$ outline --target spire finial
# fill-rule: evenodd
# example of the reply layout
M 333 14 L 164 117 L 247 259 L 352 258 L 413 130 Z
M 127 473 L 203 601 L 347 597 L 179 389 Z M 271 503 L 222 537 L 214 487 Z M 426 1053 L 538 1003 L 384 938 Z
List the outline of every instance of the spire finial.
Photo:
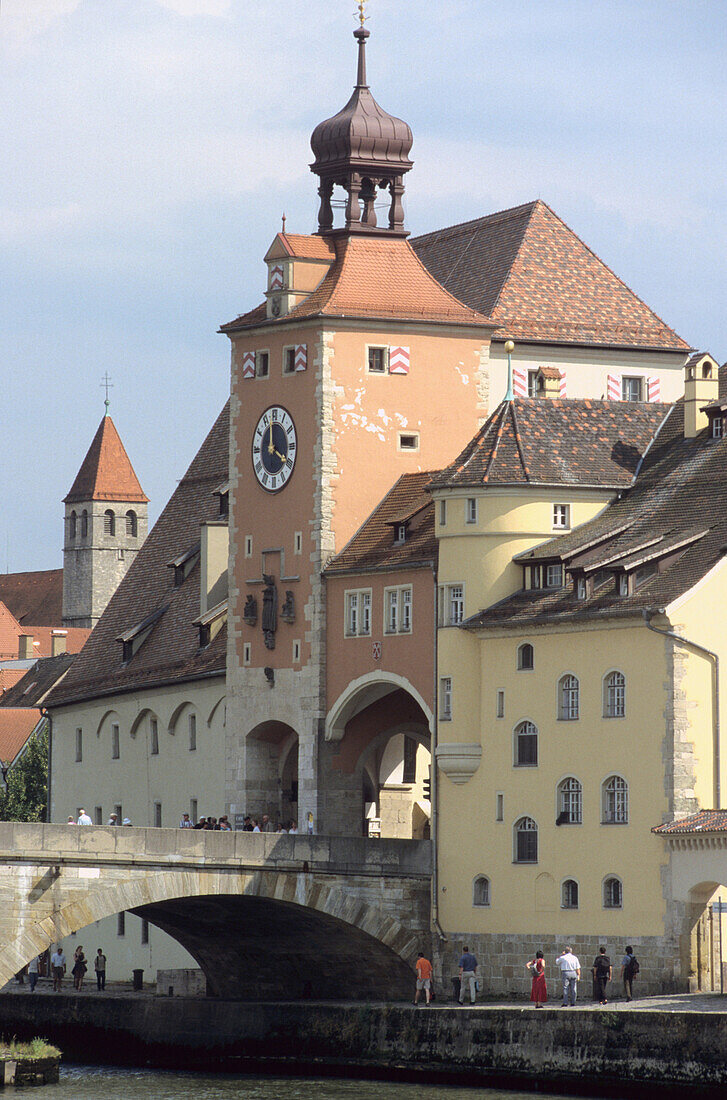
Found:
M 362 88 L 368 87 L 367 83 L 365 47 L 366 41 L 370 34 L 365 28 L 364 25 L 368 18 L 365 13 L 366 5 L 366 0 L 358 0 L 358 16 L 359 26 L 354 32 L 354 36 L 358 42 L 358 56 L 357 87 Z
M 286 216 L 284 212 L 283 211 L 282 218 L 282 227 L 281 231 L 283 235 L 285 234 L 286 230 Z
M 357 19 L 358 17 L 361 28 L 363 28 L 365 22 L 368 18 L 365 13 L 366 5 L 366 0 L 358 0 L 358 10 L 359 8 Z
M 109 407 L 110 403 L 109 396 L 109 390 L 114 387 L 107 370 L 101 382 L 101 387 L 105 388 L 105 416 L 109 416 Z

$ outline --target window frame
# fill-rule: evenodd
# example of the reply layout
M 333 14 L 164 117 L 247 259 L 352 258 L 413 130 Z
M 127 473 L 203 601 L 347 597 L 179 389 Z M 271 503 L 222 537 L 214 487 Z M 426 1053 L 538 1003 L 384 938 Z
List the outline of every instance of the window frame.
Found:
M 114 760 L 120 759 L 120 727 L 119 723 L 111 723 L 111 759 Z
M 367 637 L 371 636 L 372 588 L 368 588 L 350 589 L 344 590 L 344 638 Z M 355 611 L 355 629 L 351 629 L 351 611 Z
M 83 731 L 82 727 L 76 727 L 75 732 L 75 762 L 78 763 L 83 761 Z
M 103 516 L 103 527 L 104 535 L 108 537 L 115 537 L 116 517 L 115 512 L 111 509 L 105 509 Z
M 439 721 L 451 721 L 453 710 L 453 678 L 450 676 L 442 676 L 439 682 Z
M 561 909 L 572 910 L 579 910 L 579 885 L 578 880 L 571 878 L 567 878 L 562 881 L 561 886 Z M 567 893 L 572 894 L 575 887 L 575 902 L 571 899 L 567 900 Z
M 550 563 L 545 566 L 544 587 L 547 589 L 554 590 L 562 588 L 564 584 L 564 571 L 562 563 Z M 551 580 L 551 571 L 557 570 L 557 580 L 554 584 Z
M 505 715 L 505 689 L 496 689 L 496 711 L 495 715 L 496 719 L 504 719 Z
M 399 431 L 397 438 L 397 451 L 405 453 L 417 453 L 420 449 L 420 433 L 417 431 Z M 408 440 L 412 440 L 411 445 L 404 442 Z
M 270 377 L 270 348 L 255 349 L 255 379 L 266 379 Z M 263 359 L 265 364 L 264 373 L 262 369 Z
M 559 781 L 556 788 L 557 806 L 557 821 L 566 826 L 583 824 L 583 784 L 573 775 L 567 775 Z M 568 820 L 560 820 L 563 814 L 568 814 Z
M 136 539 L 138 536 L 138 514 L 133 509 L 129 509 L 125 514 L 125 533 L 127 538 L 132 538 Z
M 284 345 L 282 351 L 282 377 L 289 377 L 295 374 L 295 366 L 296 344 L 291 345 Z M 287 366 L 289 360 L 291 364 L 290 370 Z
M 189 751 L 193 752 L 197 751 L 197 718 L 196 713 L 192 711 L 188 716 L 188 731 Z
M 580 717 L 580 685 L 579 678 L 570 672 L 566 672 L 558 679 L 557 690 L 557 721 L 578 721 Z M 573 699 L 575 695 L 575 706 L 573 706 Z
M 521 671 L 530 672 L 534 671 L 534 647 L 532 643 L 524 642 L 517 646 L 517 671 Z M 526 657 L 529 652 L 529 663 L 525 663 Z
M 446 499 L 440 499 L 439 504 L 439 518 L 438 522 L 440 527 L 445 527 L 447 524 L 447 503 Z
M 149 735 L 150 755 L 159 755 L 158 719 L 154 716 L 150 716 L 149 723 Z
M 491 881 L 488 875 L 479 874 L 473 879 L 472 886 L 472 906 L 478 908 L 487 908 L 491 907 Z M 481 890 L 482 897 L 477 896 Z
M 366 344 L 366 351 L 365 370 L 367 375 L 384 376 L 388 376 L 389 360 L 389 349 L 388 345 L 372 344 Z M 381 359 L 382 364 L 380 368 L 371 369 L 371 352 L 382 352 Z
M 478 520 L 478 499 L 475 497 L 467 497 L 465 500 L 465 524 L 470 525 L 477 524 Z
M 612 773 L 601 782 L 601 824 L 607 826 L 629 825 L 630 801 L 630 794 L 628 781 L 619 773 Z
M 621 375 L 621 401 L 628 403 L 642 403 L 644 400 L 644 378 L 640 376 L 626 375 Z M 631 396 L 629 391 L 634 386 L 639 397 Z
M 533 865 L 537 865 L 539 854 L 539 829 L 536 821 L 528 815 L 524 815 L 517 820 L 513 826 L 513 863 L 518 864 Z M 534 833 L 534 858 L 526 858 L 521 855 L 520 837 L 528 836 Z
M 712 420 L 711 429 L 711 438 L 715 440 L 721 440 L 725 435 L 724 417 L 721 415 L 715 415 Z
M 439 626 L 458 626 L 465 620 L 465 586 L 463 581 L 440 585 L 440 605 Z M 460 595 L 456 596 L 457 591 Z
M 540 368 L 528 368 L 527 373 L 527 394 L 528 398 L 538 398 L 538 390 L 537 381 Z
M 612 669 L 603 676 L 602 715 L 603 719 L 622 719 L 626 717 L 626 676 L 618 669 Z M 621 683 L 611 683 L 616 677 L 620 677 Z
M 530 719 L 523 719 L 513 728 L 513 768 L 537 768 L 539 764 L 539 730 L 536 724 Z M 534 759 L 521 759 L 521 745 L 527 743 L 530 752 L 523 751 L 523 756 L 532 755 Z M 531 751 L 534 744 L 534 752 Z
M 602 905 L 603 909 L 616 910 L 623 910 L 623 881 L 618 875 L 612 874 L 605 877 L 602 882 Z M 618 900 L 612 900 L 614 895 L 613 887 L 617 885 L 617 890 Z
M 413 606 L 412 584 L 396 586 L 388 586 L 384 588 L 384 635 L 391 635 L 412 633 L 412 612 Z M 392 619 L 392 611 L 395 612 Z
M 569 503 L 553 503 L 552 508 L 552 520 L 551 525 L 553 530 L 562 531 L 571 529 L 571 507 Z

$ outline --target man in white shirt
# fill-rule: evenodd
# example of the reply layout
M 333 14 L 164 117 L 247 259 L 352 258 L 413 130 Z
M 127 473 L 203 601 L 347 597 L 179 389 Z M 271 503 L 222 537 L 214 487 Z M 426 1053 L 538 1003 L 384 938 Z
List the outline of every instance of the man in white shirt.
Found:
M 30 988 L 30 992 L 33 993 L 37 984 L 39 973 L 39 959 L 36 955 L 28 964 L 28 975 Z
M 79 825 L 89 826 L 93 824 L 92 818 L 88 815 L 83 807 L 81 807 L 79 812 L 79 816 L 77 822 L 78 826 Z
M 60 943 L 51 958 L 51 962 L 53 977 L 53 991 L 61 991 L 63 978 L 66 970 L 66 960 Z
M 556 963 L 560 968 L 563 981 L 563 1000 L 562 1007 L 576 1006 L 576 993 L 577 982 L 581 976 L 581 968 L 579 960 L 572 952 L 570 946 L 566 945 L 562 954 L 556 959 Z
M 107 824 L 109 826 L 118 826 L 119 822 L 118 821 L 118 817 L 116 813 L 112 812 L 109 817 Z
M 190 818 L 189 813 L 183 813 L 182 818 L 180 821 L 179 826 L 180 828 L 189 829 L 193 829 L 193 824 Z

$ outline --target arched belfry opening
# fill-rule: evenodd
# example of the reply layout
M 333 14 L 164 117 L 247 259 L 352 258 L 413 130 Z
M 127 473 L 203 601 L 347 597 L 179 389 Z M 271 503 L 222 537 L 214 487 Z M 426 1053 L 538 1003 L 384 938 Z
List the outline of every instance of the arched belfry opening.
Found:
M 403 176 L 413 167 L 409 155 L 413 141 L 412 131 L 406 122 L 387 113 L 376 102 L 367 83 L 366 64 L 366 43 L 370 33 L 361 25 L 354 33 L 358 46 L 357 82 L 352 95 L 345 107 L 334 116 L 320 123 L 312 133 L 311 144 L 315 159 L 310 169 L 320 178 L 318 232 L 324 234 L 334 231 L 334 190 L 337 186 L 345 191 L 345 218 L 343 227 L 344 232 L 375 233 L 405 236 L 403 200 L 404 190 Z M 386 225 L 379 227 L 376 209 L 379 194 L 385 194 L 388 216 Z

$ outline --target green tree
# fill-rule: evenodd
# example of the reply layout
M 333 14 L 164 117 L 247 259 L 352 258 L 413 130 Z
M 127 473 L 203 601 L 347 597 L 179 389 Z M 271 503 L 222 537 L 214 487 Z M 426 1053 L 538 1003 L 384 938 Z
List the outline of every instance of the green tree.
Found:
M 45 819 L 47 800 L 48 734 L 47 723 L 43 723 L 42 730 L 31 739 L 19 761 L 7 774 L 7 790 L 0 793 L 0 821 L 41 821 Z

